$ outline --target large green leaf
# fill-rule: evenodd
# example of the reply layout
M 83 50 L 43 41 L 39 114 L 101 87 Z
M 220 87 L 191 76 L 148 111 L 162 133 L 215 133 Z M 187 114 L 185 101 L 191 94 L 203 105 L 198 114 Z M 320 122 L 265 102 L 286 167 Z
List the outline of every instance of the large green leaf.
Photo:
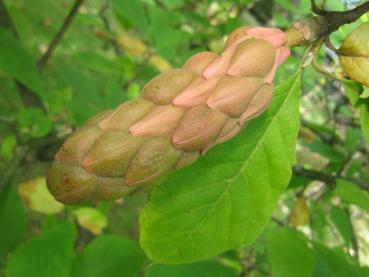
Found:
M 9 257 L 6 268 L 6 276 L 9 277 L 69 277 L 72 258 L 74 237 L 75 233 L 73 225 L 67 221 L 63 221 L 47 229 L 40 235 L 17 248 Z
M 272 105 L 261 117 L 252 121 L 241 134 L 229 142 L 214 148 L 195 164 L 189 167 L 172 174 L 166 182 L 152 191 L 150 198 L 140 215 L 140 242 L 149 257 L 155 260 L 170 263 L 190 262 L 211 257 L 229 249 L 235 248 L 245 244 L 249 244 L 257 238 L 268 221 L 276 205 L 279 195 L 287 185 L 291 176 L 291 168 L 295 160 L 295 147 L 297 134 L 299 127 L 299 100 L 300 74 L 297 73 L 277 89 Z
M 308 246 L 308 241 L 302 234 L 295 230 L 286 227 L 276 231 L 268 233 L 266 246 L 267 246 L 268 253 L 272 268 L 272 277 L 297 277 L 295 276 L 303 277 L 305 276 L 310 277 L 314 269 L 315 260 L 313 252 Z
M 145 258 L 143 252 L 135 242 L 116 235 L 104 235 L 99 237 L 98 237 L 85 247 L 81 254 L 76 258 L 73 264 L 72 276 L 79 277 L 85 277 L 117 276 L 126 277 L 136 276 L 141 269 Z
M 15 78 L 21 82 L 30 89 L 35 92 L 42 96 L 42 90 L 40 77 L 37 70 L 35 62 L 25 49 L 19 40 L 18 40 L 8 31 L 0 27 L 0 69 Z
M 367 211 L 369 211 L 369 194 L 358 187 L 357 185 L 345 180 L 337 180 L 337 186 L 334 192 L 339 197 L 346 202 L 350 204 L 354 204 Z
M 27 220 L 26 213 L 24 207 L 17 194 L 14 186 L 9 186 L 2 191 L 0 195 L 0 259 L 9 251 L 16 247 L 18 243 L 22 240 L 26 230 Z
M 235 277 L 239 276 L 239 272 L 234 268 L 228 267 L 220 264 L 214 261 L 204 261 L 190 264 L 166 265 L 164 264 L 155 264 L 149 267 L 144 277 L 174 277 L 172 276 L 181 277 L 209 277 L 207 276 L 216 277 Z

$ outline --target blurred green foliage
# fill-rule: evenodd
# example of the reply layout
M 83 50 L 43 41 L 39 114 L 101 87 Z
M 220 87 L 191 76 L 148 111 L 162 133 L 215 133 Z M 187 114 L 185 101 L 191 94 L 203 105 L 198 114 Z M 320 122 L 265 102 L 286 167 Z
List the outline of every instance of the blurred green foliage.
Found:
M 71 0 L 56 0 L 52 1 L 0 0 L 0 177 L 0 276 L 14 277 L 69 276 L 159 276 L 343 276 L 369 276 L 369 215 L 369 147 L 369 114 L 368 89 L 351 81 L 340 82 L 331 80 L 307 65 L 302 72 L 300 96 L 300 128 L 297 140 L 297 165 L 306 171 L 296 171 L 277 205 L 270 202 L 258 204 L 275 210 L 272 219 L 258 238 L 205 261 L 172 265 L 150 260 L 140 247 L 138 215 L 147 201 L 147 194 L 140 192 L 110 203 L 104 203 L 91 207 L 77 206 L 57 207 L 45 190 L 44 176 L 51 160 L 65 138 L 91 116 L 102 110 L 115 108 L 122 102 L 137 97 L 143 85 L 160 72 L 181 66 L 188 57 L 201 50 L 221 52 L 226 36 L 238 26 L 249 25 L 276 26 L 285 30 L 295 20 L 311 15 L 309 0 L 230 0 L 85 0 L 45 65 L 38 63 L 58 32 L 75 2 Z M 291 78 L 299 69 L 304 48 L 296 48 L 277 74 L 276 83 L 291 91 Z M 155 221 L 156 211 L 160 211 L 168 202 L 163 203 L 159 190 L 144 208 L 144 213 L 150 214 L 152 234 L 169 236 L 166 222 Z M 319 61 L 327 69 L 341 74 L 336 54 L 325 46 L 319 53 Z M 338 47 L 349 33 L 361 23 L 369 20 L 368 13 L 355 23 L 342 27 L 330 36 L 332 44 Z M 201 235 L 208 244 L 204 244 L 204 249 L 218 246 L 216 229 L 229 228 L 215 220 Z M 317 1 L 330 10 L 346 10 L 366 1 Z M 229 158 L 232 149 L 221 147 L 187 171 L 216 164 L 215 153 L 222 153 Z M 265 116 L 251 123 L 256 138 L 267 121 Z M 249 235 L 255 226 L 241 219 L 231 224 L 242 227 Z M 206 191 L 200 201 L 212 191 L 211 183 L 199 180 L 195 184 Z M 178 232 L 183 227 L 180 218 L 174 222 L 173 232 Z M 305 200 L 306 208 L 297 210 L 295 202 Z M 238 147 L 234 147 L 233 157 L 242 156 Z M 181 174 L 170 178 L 180 184 Z M 167 183 L 168 190 L 175 189 L 175 183 Z M 149 237 L 149 243 L 153 245 L 155 237 Z M 192 257 L 203 256 L 199 253 L 193 253 Z M 155 255 L 162 251 L 158 246 Z M 222 214 L 214 214 L 218 220 Z

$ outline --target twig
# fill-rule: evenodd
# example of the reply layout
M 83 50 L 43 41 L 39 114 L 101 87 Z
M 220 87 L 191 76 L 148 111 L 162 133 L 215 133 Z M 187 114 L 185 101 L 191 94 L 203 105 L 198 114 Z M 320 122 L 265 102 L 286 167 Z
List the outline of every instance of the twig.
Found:
M 315 45 L 314 52 L 314 54 L 312 64 L 314 69 L 318 72 L 328 77 L 329 78 L 336 80 L 340 80 L 340 78 L 319 65 L 318 58 L 319 55 L 318 55 L 322 45 L 323 45 L 323 43 L 326 39 L 326 37 L 323 37 L 317 41 Z
M 304 177 L 313 180 L 318 180 L 324 182 L 328 187 L 332 189 L 335 187 L 337 178 L 335 176 L 318 171 L 314 170 L 307 169 L 299 166 L 294 166 L 293 169 L 293 174 L 297 176 Z
M 313 16 L 303 21 L 298 21 L 293 24 L 287 31 L 288 38 L 287 45 L 291 47 L 309 44 L 314 42 L 321 38 L 329 36 L 332 33 L 337 30 L 340 26 L 354 22 L 360 17 L 364 14 L 369 11 L 369 1 L 351 10 L 345 11 L 327 11 L 319 8 L 316 4 L 316 0 L 311 0 L 311 10 L 318 16 Z
M 338 11 L 329 12 L 325 12 L 324 17 L 328 19 L 328 32 L 331 33 L 335 31 L 341 26 L 347 24 L 353 23 L 354 22 L 364 14 L 368 12 L 369 10 L 369 0 L 361 5 L 351 10 L 342 12 Z
M 273 217 L 270 219 L 278 225 L 278 226 L 282 227 L 286 225 L 284 222 L 275 217 Z
M 294 175 L 304 177 L 312 180 L 316 180 L 324 182 L 330 189 L 334 189 L 336 185 L 337 180 L 340 179 L 348 181 L 360 187 L 360 188 L 369 192 L 369 183 L 361 181 L 361 180 L 355 178 L 351 178 L 339 175 L 335 175 L 322 172 L 314 170 L 304 168 L 300 166 L 294 166 L 293 169 L 293 173 Z
M 65 33 L 71 24 L 84 0 L 75 0 L 75 1 L 69 13 L 65 19 L 61 27 L 54 37 L 49 46 L 46 52 L 42 55 L 37 64 L 39 70 L 42 70 L 50 58 L 52 54 L 56 47 L 63 37 Z

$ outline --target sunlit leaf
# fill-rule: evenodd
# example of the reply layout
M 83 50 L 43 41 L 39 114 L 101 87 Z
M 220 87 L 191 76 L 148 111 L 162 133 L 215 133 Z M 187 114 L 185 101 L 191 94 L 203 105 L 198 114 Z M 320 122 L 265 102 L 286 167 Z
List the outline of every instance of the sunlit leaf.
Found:
M 39 177 L 20 184 L 18 188 L 18 192 L 26 206 L 30 209 L 44 214 L 53 214 L 58 213 L 62 211 L 64 207 L 64 205 L 54 199 L 48 190 L 46 184 L 45 177 Z
M 249 244 L 257 238 L 270 218 L 280 194 L 287 185 L 291 176 L 291 168 L 295 158 L 295 147 L 297 134 L 299 126 L 299 72 L 276 90 L 273 103 L 265 114 L 251 122 L 242 134 L 229 142 L 214 148 L 196 163 L 191 166 L 172 174 L 166 182 L 152 191 L 149 201 L 140 214 L 140 242 L 146 253 L 151 259 L 174 263 L 194 261 L 211 257 L 224 251 L 245 244 Z
M 72 213 L 76 218 L 80 226 L 88 230 L 95 235 L 97 235 L 101 234 L 104 228 L 106 228 L 107 224 L 107 219 L 105 215 L 98 210 L 93 208 L 87 207 L 82 207 L 73 211 Z

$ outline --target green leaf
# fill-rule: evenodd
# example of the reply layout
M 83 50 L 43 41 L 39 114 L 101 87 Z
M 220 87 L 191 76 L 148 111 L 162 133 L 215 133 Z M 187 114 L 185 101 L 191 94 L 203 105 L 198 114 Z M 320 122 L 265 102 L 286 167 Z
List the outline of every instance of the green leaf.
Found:
M 32 137 L 38 138 L 46 136 L 50 131 L 52 127 L 52 120 L 44 114 L 42 110 L 37 108 L 27 108 L 29 109 L 24 109 L 18 112 L 16 116 L 16 121 L 18 126 L 22 131 L 24 133 L 28 134 Z
M 354 204 L 367 211 L 369 211 L 369 197 L 368 193 L 359 188 L 358 185 L 357 185 L 345 180 L 337 180 L 337 185 L 335 191 L 334 189 L 334 193 L 338 196 L 344 201 L 350 204 Z
M 129 100 L 128 95 L 129 87 L 131 84 L 128 87 L 126 92 L 122 91 L 121 85 L 116 81 L 112 79 L 107 81 L 104 91 L 105 108 L 108 109 L 115 108 L 125 101 Z M 139 90 L 141 88 L 138 88 L 138 92 Z
M 18 187 L 18 192 L 26 206 L 30 209 L 37 212 L 45 214 L 55 214 L 59 213 L 64 209 L 64 205 L 57 201 L 55 199 L 50 193 L 48 189 L 47 189 L 45 177 L 39 177 L 27 181 L 22 183 Z
M 360 96 L 360 98 L 366 99 L 369 98 L 369 87 L 365 86 L 363 86 L 363 91 Z
M 333 206 L 330 212 L 330 216 L 337 229 L 341 235 L 346 246 L 350 247 L 352 237 L 352 233 L 350 225 L 350 221 L 348 215 L 345 211 L 338 207 Z
M 13 153 L 15 148 L 17 144 L 17 141 L 15 135 L 11 134 L 11 135 L 6 136 L 3 140 L 1 144 L 0 151 L 0 156 L 6 161 L 10 161 L 13 157 Z
M 344 86 L 346 94 L 352 106 L 353 105 L 355 107 L 359 107 L 363 105 L 365 103 L 365 99 L 360 98 L 360 95 L 363 91 L 363 86 L 358 83 L 349 80 L 346 80 L 342 81 L 342 83 L 343 87 Z
M 346 129 L 345 140 L 345 146 L 349 153 L 354 153 L 356 150 L 358 146 L 358 141 L 360 141 L 362 135 L 360 129 L 356 128 L 349 127 Z
M 329 145 L 317 138 L 315 138 L 311 143 L 304 141 L 301 143 L 304 145 L 310 150 L 313 152 L 317 153 L 327 158 L 332 162 L 337 163 L 339 163 L 345 160 L 345 155 L 339 151 L 334 148 L 333 146 Z
M 317 261 L 315 270 L 312 276 L 315 277 L 354 277 L 365 276 L 361 274 L 361 268 L 356 264 L 352 263 L 344 253 L 339 249 L 330 249 L 318 243 L 314 243 L 314 249 L 316 253 L 316 257 Z
M 121 75 L 123 72 L 123 68 L 122 66 L 116 58 L 116 60 L 110 59 L 107 57 L 101 54 L 93 52 L 79 52 L 73 56 L 73 60 L 80 64 L 83 68 L 87 68 L 101 73 Z
M 104 228 L 106 228 L 107 224 L 108 224 L 106 216 L 97 209 L 89 207 L 82 207 L 73 211 L 72 213 L 76 218 L 80 226 L 88 230 L 95 235 L 97 235 L 101 234 Z
M 132 241 L 116 235 L 104 235 L 99 237 L 98 237 L 85 247 L 79 256 L 74 260 L 72 274 L 73 277 L 82 277 L 87 276 L 89 277 L 114 276 L 128 277 L 137 276 L 142 267 L 145 258 L 142 251 L 136 243 Z
M 216 277 L 235 277 L 239 276 L 239 272 L 236 269 L 222 265 L 214 261 L 205 261 L 189 264 L 168 265 L 162 264 L 155 264 L 149 267 L 144 277 L 174 277 L 172 276 L 181 277 L 190 277 L 194 276 L 199 277 L 209 277 L 207 276 Z
M 269 109 L 260 117 L 252 121 L 242 133 L 230 142 L 217 146 L 211 150 L 195 164 L 170 175 L 168 180 L 160 186 L 153 189 L 148 202 L 140 214 L 140 242 L 147 255 L 154 260 L 173 263 L 190 262 L 208 258 L 227 250 L 251 243 L 259 236 L 270 217 L 277 203 L 278 197 L 287 185 L 291 176 L 291 168 L 295 160 L 295 149 L 297 133 L 299 128 L 299 103 L 300 73 L 297 73 L 276 90 L 273 102 Z
M 13 77 L 18 80 L 31 90 L 36 93 L 40 96 L 42 96 L 42 92 L 41 81 L 35 62 L 22 45 L 10 32 L 0 27 L 0 69 Z
M 127 21 L 132 25 L 137 28 L 143 33 L 145 34 L 146 33 L 149 26 L 145 13 L 145 10 L 143 5 L 141 1 L 139 0 L 121 1 L 123 0 L 113 0 L 112 2 L 114 11 L 120 16 Z
M 156 51 L 162 56 L 170 60 L 177 58 L 178 46 L 182 40 L 186 38 L 186 34 L 179 29 L 175 29 L 171 24 L 170 13 L 164 11 L 154 6 L 151 6 L 148 11 L 150 20 L 150 24 L 149 31 L 153 41 L 155 45 Z
M 27 217 L 25 209 L 16 192 L 15 186 L 11 185 L 3 190 L 0 195 L 0 259 L 6 255 L 10 251 L 14 249 L 23 238 L 26 230 L 27 224 Z
M 365 139 L 368 145 L 369 143 L 369 110 L 364 108 L 361 116 L 361 120 L 360 121 L 363 134 Z
M 9 14 L 14 25 L 20 40 L 21 40 L 23 45 L 27 48 L 30 48 L 35 39 L 34 33 L 33 26 L 34 21 L 31 21 L 29 17 L 27 15 L 27 11 L 26 11 L 17 5 L 17 3 L 10 3 L 9 1 L 6 3 Z
M 312 235 L 315 239 L 316 241 L 324 243 L 328 240 L 329 235 L 331 235 L 331 229 L 328 221 L 327 214 L 322 206 L 322 203 L 317 203 L 313 201 L 311 204 L 311 219 Z
M 73 250 L 73 245 L 75 233 L 74 227 L 71 223 L 64 221 L 47 229 L 40 235 L 32 239 L 19 247 L 9 256 L 6 268 L 6 276 L 11 277 L 69 277 Z
M 346 93 L 347 96 L 351 104 L 360 111 L 361 115 L 361 128 L 365 139 L 368 144 L 369 144 L 369 102 L 367 98 L 364 98 L 360 97 L 362 94 L 364 90 L 363 86 L 357 83 L 350 81 L 342 81 L 342 83 L 345 89 Z
M 186 1 L 184 0 L 160 0 L 160 1 L 166 8 L 171 9 L 175 9 L 179 8 L 184 5 Z
M 302 277 L 307 276 L 305 277 L 311 276 L 314 269 L 315 261 L 313 251 L 308 246 L 307 239 L 302 234 L 297 231 L 287 227 L 268 233 L 266 244 L 268 253 L 272 268 L 272 277 L 293 277 L 297 276 Z
M 83 123 L 90 117 L 95 114 L 103 108 L 104 108 L 104 104 L 98 92 L 98 85 L 96 79 L 86 75 L 85 73 L 66 63 L 60 62 L 58 65 L 58 72 L 63 79 L 64 79 L 66 84 L 72 87 L 74 94 L 69 104 L 69 107 L 73 115 L 74 120 L 78 123 Z

